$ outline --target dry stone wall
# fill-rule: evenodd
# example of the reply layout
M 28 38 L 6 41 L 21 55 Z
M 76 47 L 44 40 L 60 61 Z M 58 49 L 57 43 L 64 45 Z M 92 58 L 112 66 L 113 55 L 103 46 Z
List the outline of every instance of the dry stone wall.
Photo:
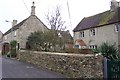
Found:
M 67 77 L 74 78 L 103 78 L 103 57 L 101 56 L 95 57 L 92 55 L 79 55 L 81 54 L 75 55 L 76 54 L 70 55 L 60 55 L 65 53 L 54 54 L 42 52 L 28 51 L 20 51 L 20 60 L 23 61 L 33 64 L 37 65 L 39 67 L 45 68 L 53 71 L 58 72 L 67 76 Z

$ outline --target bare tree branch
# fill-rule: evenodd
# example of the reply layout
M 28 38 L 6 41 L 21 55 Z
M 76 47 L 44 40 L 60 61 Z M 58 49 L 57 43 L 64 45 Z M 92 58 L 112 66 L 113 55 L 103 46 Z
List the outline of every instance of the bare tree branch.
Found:
M 59 31 L 64 30 L 66 29 L 65 25 L 64 27 L 65 21 L 62 21 L 61 12 L 60 13 L 60 8 L 61 7 L 57 6 L 55 12 L 55 13 L 50 15 L 48 11 L 48 14 L 46 16 L 47 21 L 51 28 L 51 29 L 56 30 L 61 30 Z

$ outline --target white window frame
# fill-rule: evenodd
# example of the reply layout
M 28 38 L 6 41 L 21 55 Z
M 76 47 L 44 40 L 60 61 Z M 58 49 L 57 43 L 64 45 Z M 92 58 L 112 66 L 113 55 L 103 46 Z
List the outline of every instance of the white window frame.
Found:
M 84 31 L 81 31 L 80 34 L 81 39 L 82 37 L 86 37 L 84 35 Z
M 14 35 L 15 38 L 17 34 L 17 33 L 15 30 Z
M 90 36 L 95 36 L 96 34 L 96 29 L 94 28 L 92 29 L 90 29 Z
M 97 47 L 97 45 L 89 45 L 89 49 L 96 49 Z
M 120 25 L 118 24 L 116 24 L 115 27 L 115 31 L 118 32 L 119 32 L 119 27 Z

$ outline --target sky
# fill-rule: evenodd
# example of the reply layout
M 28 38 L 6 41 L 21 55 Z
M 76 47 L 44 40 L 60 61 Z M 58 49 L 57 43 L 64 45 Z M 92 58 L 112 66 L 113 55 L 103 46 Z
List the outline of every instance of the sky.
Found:
M 55 9 L 57 5 L 59 5 L 61 10 L 61 16 L 63 21 L 65 21 L 66 29 L 67 31 L 68 29 L 73 36 L 73 30 L 76 26 L 84 17 L 88 17 L 96 14 L 101 13 L 110 9 L 110 2 L 111 0 L 1 0 L 0 5 L 0 30 L 3 34 L 4 33 L 12 27 L 12 25 L 11 24 L 14 19 L 18 21 L 18 23 L 30 16 L 32 3 L 34 1 L 35 3 L 36 8 L 35 12 L 37 17 L 46 25 L 47 25 L 49 29 L 50 28 L 47 22 L 46 17 L 45 15 L 49 12 L 53 12 Z M 67 4 L 67 1 L 68 1 L 69 8 L 70 14 L 70 18 L 69 16 Z M 120 1 L 120 0 L 116 0 L 116 1 Z M 6 22 L 6 20 L 8 21 L 10 22 Z

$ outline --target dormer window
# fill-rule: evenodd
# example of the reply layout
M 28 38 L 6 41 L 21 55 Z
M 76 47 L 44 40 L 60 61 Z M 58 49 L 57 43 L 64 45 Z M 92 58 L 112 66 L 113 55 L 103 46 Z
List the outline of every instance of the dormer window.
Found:
M 90 29 L 90 36 L 95 36 L 95 29 Z
M 80 33 L 80 37 L 84 37 L 84 31 L 81 31 Z

